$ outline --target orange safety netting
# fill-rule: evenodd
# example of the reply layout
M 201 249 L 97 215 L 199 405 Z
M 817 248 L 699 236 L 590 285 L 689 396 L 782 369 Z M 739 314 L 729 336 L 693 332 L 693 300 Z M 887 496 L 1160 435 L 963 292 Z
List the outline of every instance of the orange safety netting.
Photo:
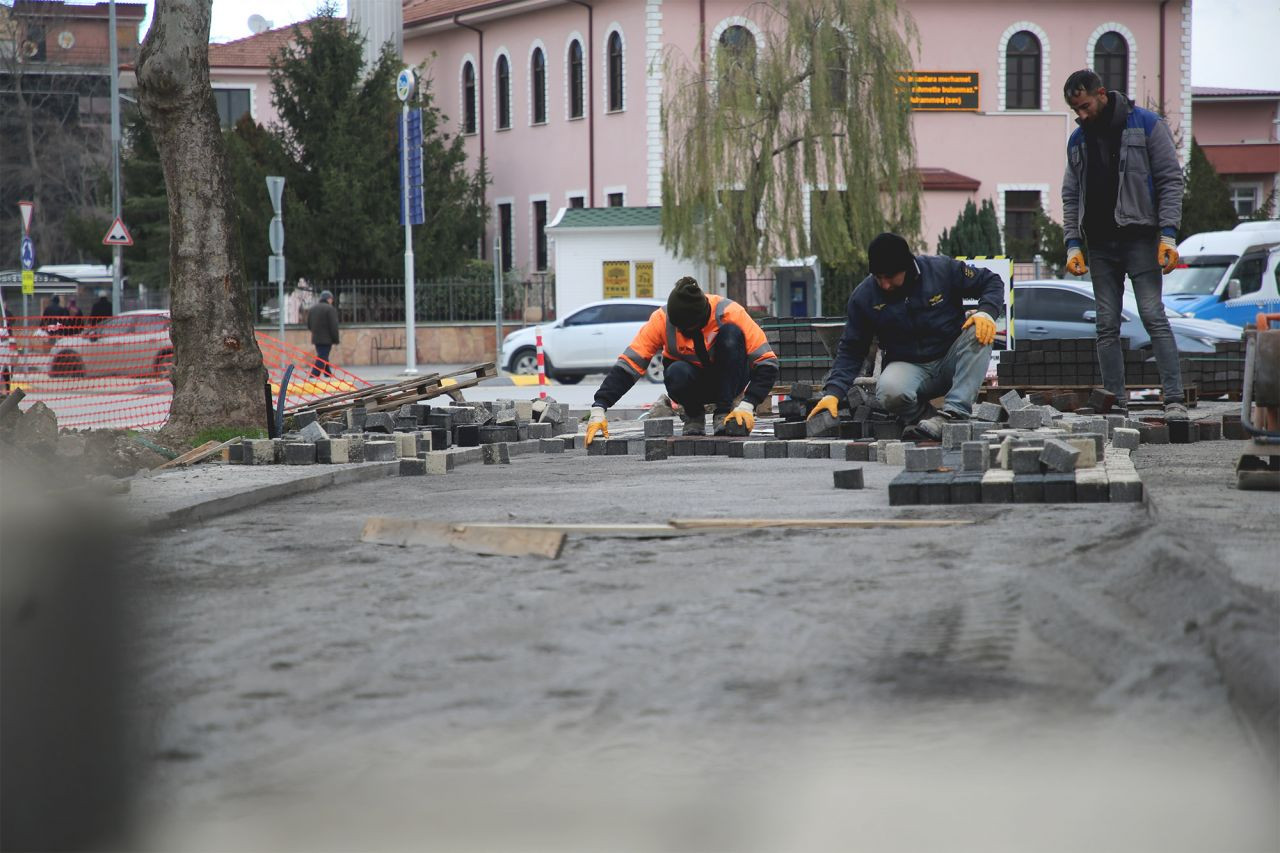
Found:
M 112 428 L 158 428 L 168 420 L 173 389 L 169 378 L 174 359 L 167 311 L 132 312 L 109 318 L 57 317 L 9 318 L 8 327 L 0 327 L 0 370 L 10 387 L 24 390 L 23 409 L 41 401 L 55 413 L 60 427 L 75 429 Z M 289 365 L 293 367 L 286 398 L 286 409 L 291 409 L 331 395 L 371 387 L 369 382 L 328 362 L 318 362 L 314 354 L 265 335 L 257 336 L 271 384 L 273 401 L 278 398 L 280 383 Z

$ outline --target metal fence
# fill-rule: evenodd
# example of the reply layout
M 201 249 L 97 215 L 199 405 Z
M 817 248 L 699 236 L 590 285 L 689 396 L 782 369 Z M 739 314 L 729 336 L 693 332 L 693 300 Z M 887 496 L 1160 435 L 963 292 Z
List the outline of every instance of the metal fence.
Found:
M 352 280 L 342 279 L 286 285 L 284 300 L 286 325 L 304 324 L 307 311 L 323 291 L 331 291 L 342 324 L 404 323 L 405 290 L 403 280 Z M 415 285 L 415 322 L 463 323 L 493 321 L 495 312 L 494 286 L 491 282 L 447 281 L 420 282 Z M 516 323 L 545 321 L 555 318 L 553 283 L 542 281 L 506 282 L 503 294 L 503 320 Z M 249 286 L 254 323 L 274 324 L 279 322 L 279 292 L 277 284 L 252 281 Z

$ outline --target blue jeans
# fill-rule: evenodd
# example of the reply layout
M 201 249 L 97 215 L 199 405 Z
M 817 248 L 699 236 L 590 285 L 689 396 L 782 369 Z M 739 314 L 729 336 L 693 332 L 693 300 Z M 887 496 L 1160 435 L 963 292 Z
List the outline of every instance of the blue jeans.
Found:
M 1184 397 L 1177 346 L 1162 301 L 1162 273 L 1157 258 L 1159 235 L 1146 239 L 1098 242 L 1089 244 L 1089 262 L 1097 309 L 1096 320 L 1097 350 L 1103 387 L 1122 401 L 1126 400 L 1123 352 L 1120 345 L 1120 333 L 1125 274 L 1131 279 L 1141 322 L 1151 338 L 1151 345 L 1161 379 L 1164 402 L 1184 402 Z
M 701 368 L 684 361 L 672 361 L 664 368 L 664 383 L 670 398 L 688 411 L 700 412 L 707 403 L 712 403 L 719 414 L 732 410 L 734 399 L 743 392 L 749 379 L 745 337 L 740 328 L 733 324 L 726 324 L 720 330 L 709 352 L 711 364 Z
M 927 410 L 929 400 L 945 395 L 945 409 L 965 417 L 970 416 L 973 400 L 987 372 L 992 346 L 978 344 L 973 327 L 963 330 L 942 358 L 926 363 L 895 361 L 883 367 L 876 388 L 880 406 L 897 415 L 905 423 L 916 423 Z

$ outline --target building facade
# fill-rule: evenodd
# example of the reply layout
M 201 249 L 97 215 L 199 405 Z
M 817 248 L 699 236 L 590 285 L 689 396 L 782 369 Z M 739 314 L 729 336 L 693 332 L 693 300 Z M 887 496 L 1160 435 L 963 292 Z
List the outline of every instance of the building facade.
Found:
M 1228 185 L 1237 214 L 1243 219 L 1252 218 L 1269 203 L 1271 215 L 1276 216 L 1280 197 L 1280 91 L 1270 91 L 1193 87 L 1192 98 L 1196 140 L 1215 169 Z

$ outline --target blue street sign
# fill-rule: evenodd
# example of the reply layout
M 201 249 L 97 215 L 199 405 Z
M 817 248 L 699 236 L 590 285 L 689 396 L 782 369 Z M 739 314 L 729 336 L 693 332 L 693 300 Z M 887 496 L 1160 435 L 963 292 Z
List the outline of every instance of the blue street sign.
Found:
M 407 134 L 409 150 L 406 175 L 406 160 L 403 149 L 406 135 L 403 112 L 398 123 L 400 145 L 400 191 L 399 220 L 401 225 L 405 224 L 405 211 L 406 187 L 410 208 L 409 225 L 422 225 L 425 220 L 423 184 L 422 123 L 422 114 L 420 109 L 412 109 L 407 112 L 408 120 Z
M 35 265 L 35 255 L 34 244 L 32 240 L 28 235 L 22 238 L 20 254 L 22 270 L 33 270 Z

